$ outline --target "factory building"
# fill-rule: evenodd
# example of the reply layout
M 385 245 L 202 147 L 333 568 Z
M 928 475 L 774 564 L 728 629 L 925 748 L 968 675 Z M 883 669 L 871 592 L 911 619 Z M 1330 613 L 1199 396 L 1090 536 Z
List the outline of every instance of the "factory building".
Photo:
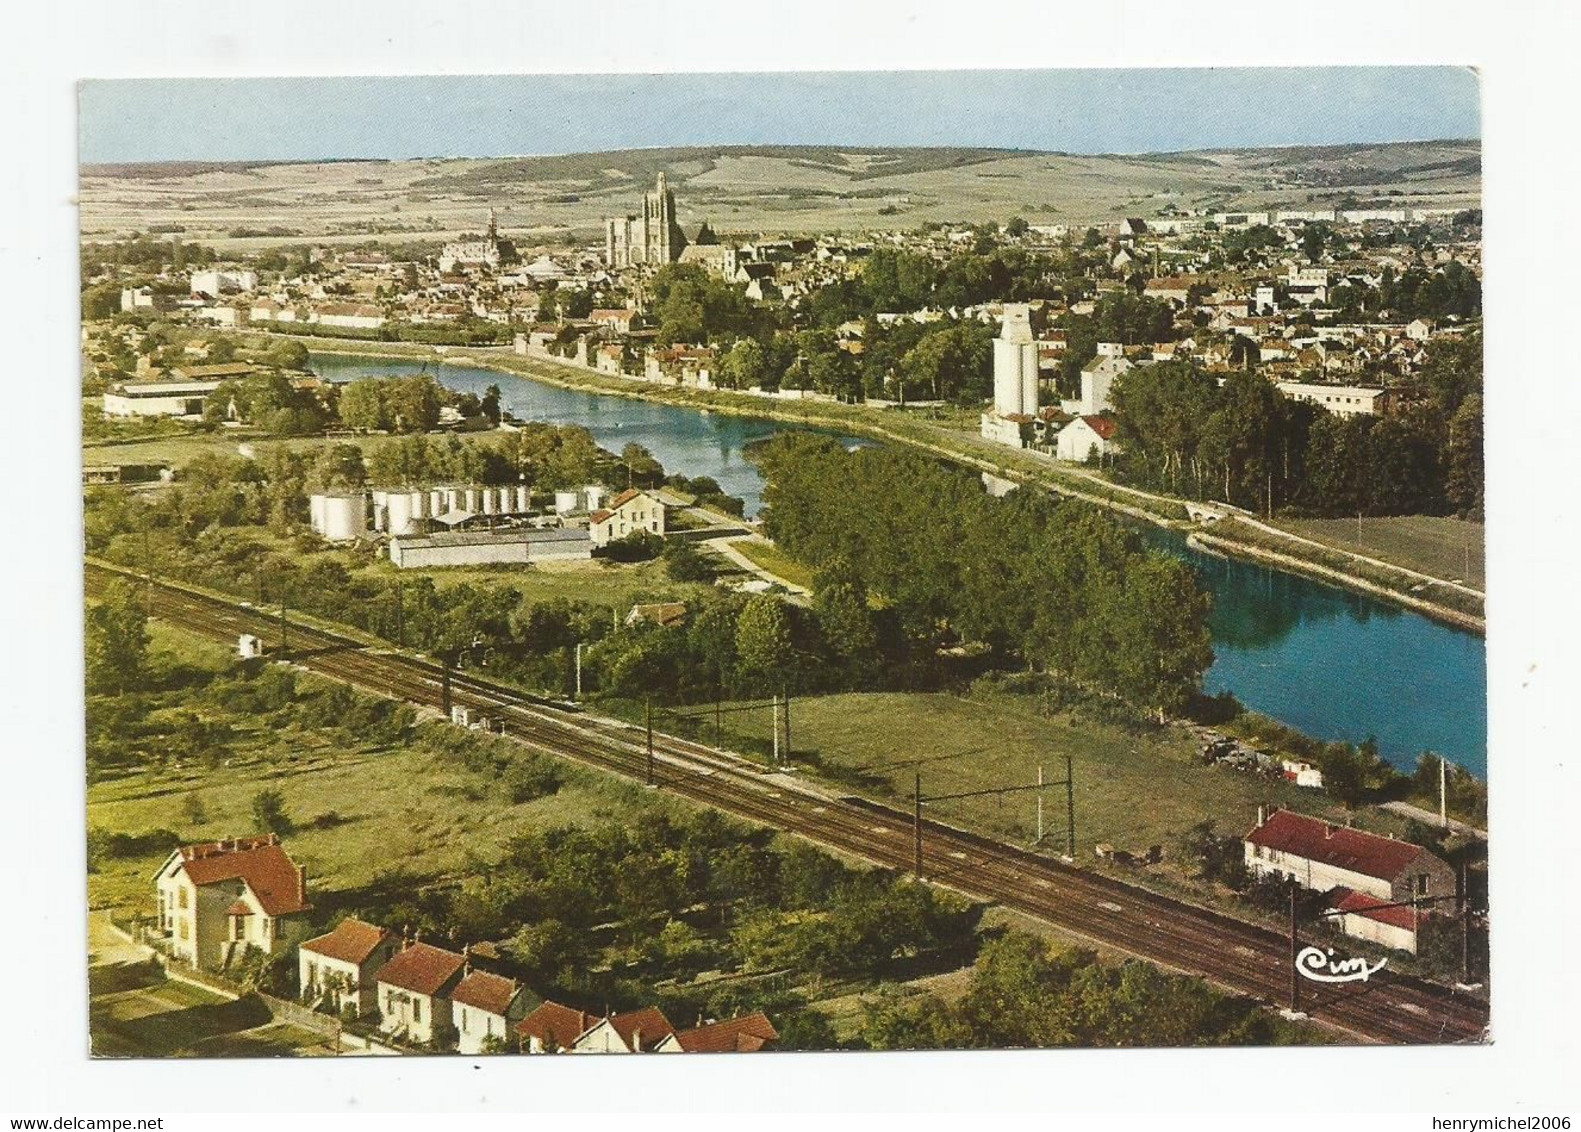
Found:
M 591 558 L 592 542 L 588 531 L 577 529 L 550 529 L 511 528 L 502 530 L 470 530 L 391 538 L 389 558 L 399 568 L 429 568 L 502 564 L 530 565 L 553 561 L 585 561 Z

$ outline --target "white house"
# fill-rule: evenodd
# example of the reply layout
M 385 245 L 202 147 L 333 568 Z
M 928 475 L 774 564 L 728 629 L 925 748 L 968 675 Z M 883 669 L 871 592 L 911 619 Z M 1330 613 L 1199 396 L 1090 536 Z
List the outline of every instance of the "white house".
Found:
M 1258 824 L 1243 840 L 1246 866 L 1257 876 L 1284 876 L 1306 889 L 1326 893 L 1331 908 L 1340 913 L 1339 925 L 1346 933 L 1414 952 L 1417 926 L 1422 916 L 1436 910 L 1442 899 L 1456 895 L 1456 877 L 1451 867 L 1421 846 L 1282 810 L 1269 815 L 1260 812 Z
M 1084 462 L 1095 453 L 1100 457 L 1109 453 L 1113 448 L 1112 439 L 1116 430 L 1116 423 L 1110 418 L 1094 415 L 1077 416 L 1060 430 L 1055 439 L 1056 457 L 1063 461 Z
M 598 1020 L 571 1045 L 569 1053 L 637 1053 L 654 1052 L 677 1032 L 661 1011 L 654 1006 L 606 1017 Z
M 666 509 L 662 501 L 644 490 L 629 489 L 612 499 L 608 508 L 595 511 L 590 517 L 589 531 L 593 548 L 605 547 L 612 541 L 642 530 L 662 537 L 666 532 Z
M 1109 355 L 1099 357 L 1088 363 L 1080 372 L 1081 395 L 1076 411 L 1082 416 L 1096 416 L 1113 408 L 1110 396 L 1114 381 L 1133 367 L 1132 363 L 1122 356 Z
M 294 945 L 305 933 L 307 912 L 306 871 L 293 863 L 273 833 L 267 835 L 182 846 L 171 853 L 155 875 L 158 925 L 172 955 L 194 966 L 219 971 L 252 947 L 269 954 Z
M 377 1010 L 376 972 L 391 959 L 399 939 L 390 931 L 354 918 L 342 920 L 330 933 L 305 941 L 299 948 L 299 984 L 305 1000 L 314 1005 L 324 1003 L 337 1015 L 350 1006 L 360 1018 Z
M 513 979 L 482 971 L 472 970 L 465 974 L 450 995 L 453 1025 L 456 1031 L 459 1052 L 468 1056 L 493 1051 L 489 1048 L 493 1042 L 510 1042 L 516 1026 L 526 1013 L 525 989 Z
M 453 1026 L 452 1006 L 449 996 L 465 975 L 466 956 L 420 942 L 410 942 L 398 951 L 375 974 L 381 1031 L 418 1044 L 427 1044 L 447 1034 Z

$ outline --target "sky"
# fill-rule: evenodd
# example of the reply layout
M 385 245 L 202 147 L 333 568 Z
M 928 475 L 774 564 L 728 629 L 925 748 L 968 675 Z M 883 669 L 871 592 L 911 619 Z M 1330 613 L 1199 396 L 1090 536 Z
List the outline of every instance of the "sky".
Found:
M 690 145 L 980 146 L 1081 153 L 1142 153 L 1212 148 L 1333 144 L 1480 137 L 1478 82 L 1470 70 L 1457 67 L 1347 67 L 821 73 L 91 80 L 80 85 L 80 155 L 82 163 L 520 156 Z

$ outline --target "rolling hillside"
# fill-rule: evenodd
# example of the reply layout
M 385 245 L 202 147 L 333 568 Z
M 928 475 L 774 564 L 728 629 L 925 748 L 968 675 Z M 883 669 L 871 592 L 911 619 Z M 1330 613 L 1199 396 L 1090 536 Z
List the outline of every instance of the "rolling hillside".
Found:
M 1180 208 L 1332 205 L 1346 198 L 1438 207 L 1480 205 L 1480 144 L 1474 140 L 1413 143 L 1091 156 L 1009 150 L 937 148 L 707 147 L 496 159 L 88 166 L 82 169 L 80 193 L 84 239 L 114 238 L 135 232 L 178 233 L 186 239 L 236 248 L 305 240 L 347 242 L 378 236 L 433 240 L 480 229 L 489 206 L 499 209 L 501 227 L 529 246 L 595 240 L 602 217 L 634 211 L 658 170 L 667 171 L 688 230 L 707 219 L 718 231 L 790 233 L 914 226 L 929 221 L 1003 221 L 1016 214 L 1036 222 L 1079 224 L 1154 213 L 1170 203 Z

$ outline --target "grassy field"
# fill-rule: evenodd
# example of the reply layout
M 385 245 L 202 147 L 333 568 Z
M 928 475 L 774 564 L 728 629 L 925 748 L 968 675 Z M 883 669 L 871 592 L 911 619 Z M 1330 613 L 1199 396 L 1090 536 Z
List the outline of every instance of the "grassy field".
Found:
M 731 547 L 759 567 L 792 584 L 810 589 L 813 585 L 814 573 L 811 569 L 787 555 L 775 544 L 752 539 L 742 539 L 729 543 Z
M 1035 783 L 1040 764 L 1049 783 L 1065 779 L 1065 756 L 1073 758 L 1078 855 L 1089 863 L 1099 841 L 1139 855 L 1155 844 L 1163 846 L 1167 858 L 1184 832 L 1200 821 L 1213 820 L 1221 833 L 1240 833 L 1254 824 L 1257 805 L 1272 802 L 1305 812 L 1342 817 L 1344 810 L 1325 796 L 1287 784 L 1198 763 L 1194 737 L 1182 727 L 1142 730 L 1065 711 L 1047 713 L 1037 697 L 978 691 L 969 695 L 882 693 L 844 694 L 795 700 L 792 709 L 793 760 L 806 772 L 875 799 L 908 805 L 919 771 L 925 796 Z M 1036 824 L 1034 793 L 939 802 L 926 807 L 932 817 L 1025 844 L 1034 841 Z M 767 711 L 726 713 L 723 739 L 759 748 L 770 741 L 770 722 Z M 1065 849 L 1066 795 L 1062 786 L 1045 794 L 1045 846 L 1053 852 Z M 1368 813 L 1367 821 L 1387 827 L 1390 817 Z
M 406 747 L 375 749 L 344 744 L 328 732 L 294 729 L 275 732 L 255 722 L 231 719 L 236 734 L 227 763 L 212 770 L 196 766 L 154 769 L 89 785 L 86 822 L 90 828 L 131 833 L 170 828 L 187 842 L 253 833 L 252 800 L 261 789 L 279 789 L 296 828 L 290 839 L 292 857 L 306 866 L 316 893 L 357 889 L 382 872 L 400 869 L 422 879 L 464 874 L 497 857 L 501 846 L 517 832 L 549 825 L 571 825 L 623 819 L 648 806 L 682 804 L 650 794 L 638 785 L 575 767 L 555 795 L 513 806 L 498 784 L 473 773 L 419 737 Z M 152 875 L 164 854 L 106 860 L 88 878 L 90 908 L 116 908 L 123 916 L 152 913 Z M 228 664 L 229 650 L 199 637 L 155 623 L 154 650 L 181 656 L 188 664 Z M 202 820 L 189 821 L 188 797 L 202 801 Z
M 1450 517 L 1401 516 L 1354 519 L 1279 519 L 1274 525 L 1294 534 L 1446 580 L 1457 580 L 1479 589 L 1485 589 L 1484 525 Z

